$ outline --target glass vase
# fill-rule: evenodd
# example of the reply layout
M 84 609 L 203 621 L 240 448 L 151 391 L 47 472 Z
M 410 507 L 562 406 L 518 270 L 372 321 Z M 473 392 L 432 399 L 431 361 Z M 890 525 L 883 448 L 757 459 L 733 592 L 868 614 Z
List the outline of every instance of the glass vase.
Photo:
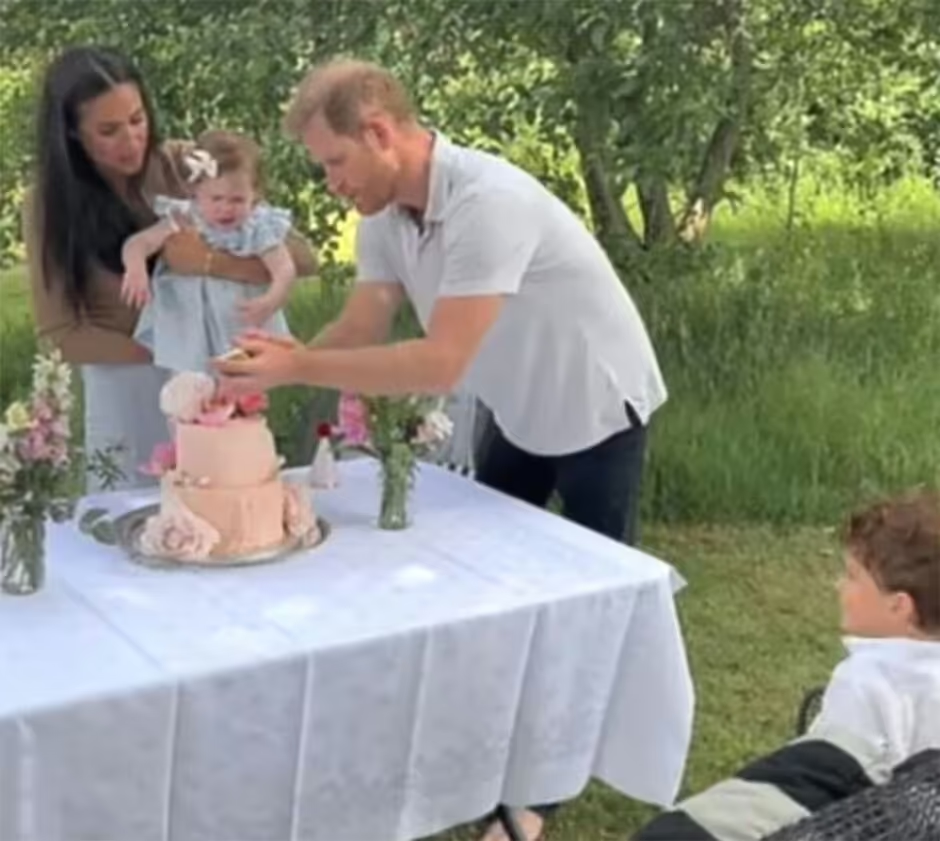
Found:
M 3 513 L 0 517 L 0 590 L 10 595 L 29 595 L 41 589 L 45 580 L 45 547 L 46 525 L 44 516 L 15 509 Z
M 381 504 L 378 523 L 379 528 L 387 530 L 399 530 L 407 528 L 410 524 L 409 510 L 409 501 L 416 460 L 412 449 L 406 444 L 397 443 L 390 446 L 388 453 L 381 459 L 382 485 Z

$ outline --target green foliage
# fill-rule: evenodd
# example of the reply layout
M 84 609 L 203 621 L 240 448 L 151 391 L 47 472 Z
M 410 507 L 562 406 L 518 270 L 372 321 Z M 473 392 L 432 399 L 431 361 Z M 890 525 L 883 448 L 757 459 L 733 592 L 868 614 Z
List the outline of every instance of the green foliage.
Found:
M 266 149 L 273 200 L 289 205 L 312 238 L 332 259 L 344 217 L 297 145 L 286 142 L 279 128 L 281 110 L 293 86 L 310 63 L 343 52 L 374 58 L 396 70 L 413 90 L 426 118 L 456 139 L 504 152 L 540 177 L 594 223 L 598 236 L 624 269 L 648 268 L 646 254 L 653 245 L 702 238 L 714 207 L 758 171 L 799 181 L 801 161 L 822 150 L 834 153 L 859 187 L 871 190 L 909 171 L 932 170 L 937 159 L 936 128 L 940 121 L 937 28 L 928 0 L 672 0 L 668 3 L 635 0 L 390 0 L 380 3 L 369 0 L 164 0 L 145 3 L 123 0 L 1 0 L 4 26 L 0 34 L 0 124 L 13 127 L 13 142 L 4 144 L 0 182 L 0 262 L 17 259 L 16 212 L 29 151 L 25 126 L 30 97 L 26 79 L 63 45 L 90 41 L 117 44 L 141 64 L 154 91 L 166 135 L 188 137 L 209 126 L 226 126 L 255 134 Z M 623 199 L 629 193 L 638 197 L 633 214 L 624 213 Z
M 814 218 L 788 234 L 778 206 L 775 229 L 772 196 L 755 200 L 747 212 L 719 219 L 707 264 L 685 272 L 684 281 L 640 290 L 641 304 L 659 351 L 672 397 L 657 419 L 645 501 L 649 515 L 659 518 L 736 522 L 745 519 L 810 522 L 831 521 L 863 497 L 936 480 L 940 449 L 934 430 L 940 374 L 931 362 L 940 350 L 940 244 L 933 233 L 940 219 L 940 200 L 920 181 L 909 181 L 879 195 L 880 216 L 875 217 L 848 192 L 838 194 L 808 185 L 803 202 L 814 210 Z

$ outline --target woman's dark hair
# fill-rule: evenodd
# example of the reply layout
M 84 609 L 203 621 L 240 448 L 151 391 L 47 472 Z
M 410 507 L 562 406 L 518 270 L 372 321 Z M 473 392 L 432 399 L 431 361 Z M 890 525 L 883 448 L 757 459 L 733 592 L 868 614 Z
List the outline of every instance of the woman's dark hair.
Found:
M 42 263 L 47 281 L 56 272 L 63 278 L 66 294 L 73 307 L 80 308 L 86 296 L 91 268 L 96 263 L 116 272 L 122 272 L 121 250 L 124 240 L 144 224 L 124 199 L 113 191 L 90 161 L 78 136 L 79 110 L 83 104 L 122 84 L 131 83 L 138 88 L 150 129 L 143 168 L 129 183 L 130 198 L 142 200 L 142 182 L 158 138 L 151 102 L 139 71 L 127 58 L 112 50 L 89 46 L 69 48 L 47 68 L 42 86 L 37 125 L 38 222 L 43 238 Z

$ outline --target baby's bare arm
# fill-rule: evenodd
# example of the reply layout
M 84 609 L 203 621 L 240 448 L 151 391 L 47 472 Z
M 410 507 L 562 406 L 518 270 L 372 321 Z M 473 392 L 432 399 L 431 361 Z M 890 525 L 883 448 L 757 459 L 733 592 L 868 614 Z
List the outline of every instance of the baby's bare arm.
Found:
M 271 278 L 271 290 L 286 294 L 297 277 L 296 265 L 286 245 L 282 244 L 263 253 L 260 258 L 269 271 Z

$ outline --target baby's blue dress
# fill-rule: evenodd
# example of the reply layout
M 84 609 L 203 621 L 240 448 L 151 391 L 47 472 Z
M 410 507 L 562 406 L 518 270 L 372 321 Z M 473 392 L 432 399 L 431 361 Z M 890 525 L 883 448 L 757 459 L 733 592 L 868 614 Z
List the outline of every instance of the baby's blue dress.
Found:
M 210 359 L 232 349 L 235 339 L 248 327 L 240 318 L 238 306 L 243 301 L 262 295 L 267 289 L 265 285 L 249 284 L 208 276 L 184 276 L 171 273 L 161 259 L 157 264 L 152 280 L 152 299 L 142 310 L 135 333 L 135 339 L 152 351 L 155 365 L 175 371 L 200 371 L 211 373 Z M 240 227 L 228 229 L 213 228 L 205 222 L 192 202 L 156 195 L 153 206 L 158 216 L 165 218 L 173 214 L 190 220 L 210 247 L 239 256 L 257 256 L 284 241 L 291 226 L 290 211 L 259 203 Z M 289 335 L 289 329 L 283 313 L 278 311 L 261 329 L 272 334 Z

